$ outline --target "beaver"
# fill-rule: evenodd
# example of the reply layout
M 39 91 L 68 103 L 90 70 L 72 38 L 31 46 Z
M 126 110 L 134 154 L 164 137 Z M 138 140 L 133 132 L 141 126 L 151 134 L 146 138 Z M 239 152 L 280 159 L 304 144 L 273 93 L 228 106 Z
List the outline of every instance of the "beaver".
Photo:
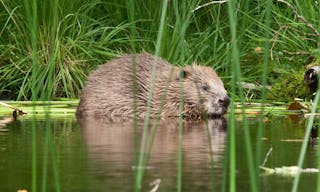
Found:
M 200 118 L 205 114 L 216 116 L 222 116 L 227 112 L 230 100 L 224 87 L 223 83 L 216 73 L 212 68 L 196 65 L 181 67 L 173 66 L 168 62 L 160 58 L 147 53 L 135 54 L 137 55 L 129 54 L 112 60 L 105 64 L 99 66 L 88 78 L 87 83 L 82 93 L 77 110 L 77 117 L 95 116 L 111 118 L 133 117 L 135 113 L 138 118 L 145 118 L 148 113 L 151 118 L 159 116 L 163 118 L 180 116 L 191 119 Z M 179 108 L 180 104 L 183 99 L 183 107 L 182 112 Z M 155 72 L 153 75 L 153 67 L 155 67 Z

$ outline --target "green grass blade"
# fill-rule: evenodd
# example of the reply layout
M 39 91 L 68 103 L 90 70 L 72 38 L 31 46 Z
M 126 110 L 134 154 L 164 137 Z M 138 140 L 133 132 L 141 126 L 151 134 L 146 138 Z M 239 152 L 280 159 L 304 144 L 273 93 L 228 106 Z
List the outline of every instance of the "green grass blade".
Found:
M 235 76 L 237 75 L 235 70 L 232 70 L 233 73 L 232 78 L 231 93 L 231 97 L 230 118 L 229 119 L 230 125 L 228 129 L 229 134 L 229 180 L 230 192 L 235 192 L 236 190 L 236 152 L 235 145 L 236 147 L 235 133 L 235 119 L 234 114 L 235 110 L 234 105 L 234 97 L 236 94 L 236 81 Z M 238 64 L 238 51 L 236 43 L 236 27 L 234 11 L 234 1 L 228 1 L 228 11 L 229 15 L 230 27 L 232 38 L 232 69 L 236 69 Z
M 138 171 L 136 179 L 135 184 L 136 191 L 141 191 L 143 177 L 144 173 L 144 169 L 141 168 L 145 166 L 145 161 L 144 153 L 146 150 L 146 140 L 147 134 L 150 118 L 151 103 L 153 91 L 156 68 L 157 63 L 155 62 L 153 65 L 151 79 L 150 91 L 149 91 L 147 99 L 147 110 L 146 114 L 147 114 L 144 122 L 143 131 L 141 142 L 140 152 L 139 156 Z M 159 55 L 160 51 L 161 44 L 164 25 L 168 2 L 167 0 L 164 0 L 162 5 L 162 9 L 158 34 L 155 50 L 155 56 Z
M 300 168 L 302 168 L 305 156 L 307 149 L 308 144 L 311 130 L 314 122 L 315 116 L 313 115 L 308 119 L 307 126 L 305 132 L 304 138 L 300 151 L 300 153 L 297 165 Z M 293 183 L 292 192 L 294 192 L 298 191 L 298 187 L 300 179 L 301 171 L 300 169 L 294 179 Z M 311 113 L 313 114 L 316 112 L 317 106 L 319 102 L 320 94 L 319 90 L 318 90 L 312 105 L 312 108 Z
M 230 25 L 231 35 L 231 40 L 232 52 L 231 56 L 232 68 L 232 85 L 231 94 L 232 100 L 231 98 L 230 123 L 230 128 L 229 126 L 230 132 L 230 154 L 229 158 L 230 162 L 230 172 L 229 179 L 230 191 L 236 191 L 236 172 L 235 174 L 236 166 L 236 152 L 235 123 L 235 118 L 234 114 L 235 110 L 234 105 L 234 98 L 236 94 L 236 82 L 242 82 L 240 69 L 239 52 L 237 43 L 237 39 L 236 28 L 237 30 L 236 21 L 237 18 L 236 15 L 237 12 L 235 8 L 237 1 L 228 1 L 228 12 Z M 248 162 L 249 173 L 250 179 L 250 186 L 252 191 L 258 191 L 257 184 L 257 179 L 255 171 L 255 167 L 253 157 L 251 143 L 250 132 L 245 116 L 244 108 L 242 108 L 242 115 L 245 138 L 245 143 L 246 151 Z M 243 91 L 241 87 L 239 89 L 239 95 L 241 103 L 244 104 L 245 101 L 243 95 Z
M 270 61 L 270 41 L 266 41 L 264 47 L 265 52 L 264 53 L 264 57 L 262 69 L 262 77 L 261 81 L 263 87 L 261 95 L 261 113 L 259 118 L 259 122 L 258 126 L 256 146 L 257 150 L 256 150 L 255 173 L 254 177 L 258 178 L 259 176 L 260 166 L 262 162 L 262 142 L 264 125 L 264 121 L 266 97 L 267 90 L 266 89 L 267 85 L 268 71 L 268 65 Z M 270 34 L 268 29 L 270 28 L 271 24 L 271 10 L 272 2 L 273 1 L 269 0 L 266 3 L 266 13 L 264 21 L 265 23 L 266 29 L 265 33 L 266 35 L 265 39 L 270 39 Z M 257 181 L 257 187 L 252 190 L 257 190 L 259 187 L 259 181 L 257 178 L 256 183 Z

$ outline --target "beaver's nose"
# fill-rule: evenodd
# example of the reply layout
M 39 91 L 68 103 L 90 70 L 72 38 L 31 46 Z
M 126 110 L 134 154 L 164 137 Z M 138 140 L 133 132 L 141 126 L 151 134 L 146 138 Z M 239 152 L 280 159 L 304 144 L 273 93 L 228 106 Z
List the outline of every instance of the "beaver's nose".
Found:
M 222 106 L 227 107 L 229 106 L 230 102 L 230 98 L 227 96 L 226 96 L 223 98 L 218 100 L 218 101 Z

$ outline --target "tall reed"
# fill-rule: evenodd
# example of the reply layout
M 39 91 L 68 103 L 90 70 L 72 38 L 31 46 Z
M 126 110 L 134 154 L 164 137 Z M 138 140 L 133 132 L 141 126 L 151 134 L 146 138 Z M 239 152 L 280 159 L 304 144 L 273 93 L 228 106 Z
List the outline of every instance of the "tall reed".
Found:
M 231 113 L 229 118 L 230 126 L 228 127 L 229 151 L 228 150 L 229 156 L 228 154 L 229 160 L 228 158 L 229 166 L 229 181 L 230 191 L 232 192 L 236 191 L 236 151 L 235 146 L 236 148 L 235 127 L 236 129 L 235 122 L 235 107 L 234 109 L 235 103 L 234 97 L 236 94 L 236 82 L 238 82 L 240 77 L 239 78 L 240 73 L 239 68 L 240 64 L 239 63 L 239 52 L 236 39 L 237 38 L 236 29 L 236 12 L 235 5 L 236 1 L 228 1 L 228 12 L 230 24 L 231 40 L 232 54 L 231 52 L 230 59 L 232 63 L 231 68 L 234 70 L 231 70 L 232 74 L 231 85 L 231 102 L 230 113 Z
M 147 96 L 147 110 L 146 114 L 147 114 L 144 122 L 142 139 L 141 140 L 141 144 L 139 158 L 137 167 L 138 171 L 136 175 L 135 188 L 136 192 L 141 190 L 142 181 L 144 173 L 144 166 L 145 168 L 147 162 L 145 160 L 144 153 L 146 150 L 146 142 L 148 129 L 150 118 L 151 103 L 153 95 L 154 83 L 155 76 L 157 67 L 157 62 L 154 62 L 153 64 L 151 78 L 151 82 L 150 89 Z M 165 18 L 167 9 L 168 2 L 165 0 L 163 2 L 161 15 L 158 33 L 157 41 L 155 49 L 155 55 L 158 56 L 160 51 L 161 44 L 163 31 L 164 23 Z
M 254 176 L 252 177 L 259 178 L 259 176 L 260 167 L 262 164 L 262 142 L 264 125 L 264 121 L 263 121 L 265 114 L 264 112 L 265 108 L 267 90 L 266 90 L 268 78 L 267 80 L 268 75 L 268 68 L 270 61 L 270 41 L 266 40 L 264 46 L 264 50 L 265 50 L 263 58 L 262 75 L 262 76 L 261 80 L 263 89 L 262 88 L 261 99 L 261 113 L 259 119 L 259 124 L 256 139 L 256 147 L 257 149 L 255 157 L 256 162 L 250 162 L 255 164 L 255 171 L 251 171 L 254 173 Z M 265 2 L 265 17 L 263 18 L 263 22 L 264 22 L 266 27 L 265 34 L 265 39 L 270 39 L 271 34 L 270 33 L 268 29 L 270 28 L 271 22 L 271 12 L 272 2 L 273 1 L 269 0 Z M 259 179 L 256 180 L 257 184 L 257 186 L 252 190 L 258 190 L 259 188 Z M 248 150 L 252 150 L 250 149 L 248 148 Z
M 309 140 L 312 127 L 314 125 L 315 115 L 313 115 L 308 119 L 304 137 L 302 145 L 300 150 L 300 154 L 298 160 L 297 166 L 299 167 L 299 170 L 297 174 L 294 179 L 292 190 L 292 192 L 294 192 L 298 191 L 298 187 L 300 179 L 301 170 L 304 160 L 307 149 L 307 147 Z M 317 93 L 313 102 L 312 103 L 312 108 L 311 113 L 314 114 L 315 114 L 317 108 L 318 102 L 319 104 L 320 93 L 318 90 Z M 318 163 L 319 165 L 319 162 Z
M 36 45 L 37 39 L 36 35 L 37 31 L 37 27 L 36 27 L 38 19 L 37 16 L 38 9 L 37 8 L 36 0 L 33 0 L 30 8 L 29 2 L 25 1 L 24 0 L 25 9 L 26 7 L 27 22 L 30 27 L 29 30 L 30 34 L 31 32 L 31 37 L 30 41 L 32 53 L 32 66 L 36 66 L 37 64 L 37 47 Z M 32 128 L 32 180 L 31 191 L 36 192 L 37 190 L 37 156 L 36 135 L 36 130 L 35 119 L 33 119 Z

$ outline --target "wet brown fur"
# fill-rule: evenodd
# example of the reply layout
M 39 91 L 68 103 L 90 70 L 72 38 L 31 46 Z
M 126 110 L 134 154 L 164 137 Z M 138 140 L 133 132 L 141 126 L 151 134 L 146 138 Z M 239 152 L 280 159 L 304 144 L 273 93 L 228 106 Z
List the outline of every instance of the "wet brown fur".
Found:
M 199 93 L 199 87 L 204 80 L 209 79 L 215 82 L 225 92 L 222 82 L 214 70 L 208 67 L 203 67 L 195 65 L 189 66 L 182 68 L 176 67 L 164 60 L 149 54 L 138 54 L 135 56 L 136 70 L 136 82 L 137 116 L 143 118 L 147 116 L 147 109 L 148 97 L 152 84 L 152 73 L 153 65 L 156 64 L 156 71 L 154 80 L 153 93 L 151 101 L 150 116 L 154 117 L 158 114 L 162 117 L 169 117 L 182 115 L 188 118 L 200 118 L 205 110 L 201 100 L 203 99 Z M 100 116 L 109 118 L 132 117 L 134 113 L 134 78 L 132 70 L 133 64 L 133 55 L 126 55 L 102 65 L 89 76 L 86 87 L 83 91 L 77 111 L 77 116 Z M 179 106 L 182 90 L 184 105 L 182 114 L 179 113 Z M 220 95 L 226 95 L 224 92 Z

